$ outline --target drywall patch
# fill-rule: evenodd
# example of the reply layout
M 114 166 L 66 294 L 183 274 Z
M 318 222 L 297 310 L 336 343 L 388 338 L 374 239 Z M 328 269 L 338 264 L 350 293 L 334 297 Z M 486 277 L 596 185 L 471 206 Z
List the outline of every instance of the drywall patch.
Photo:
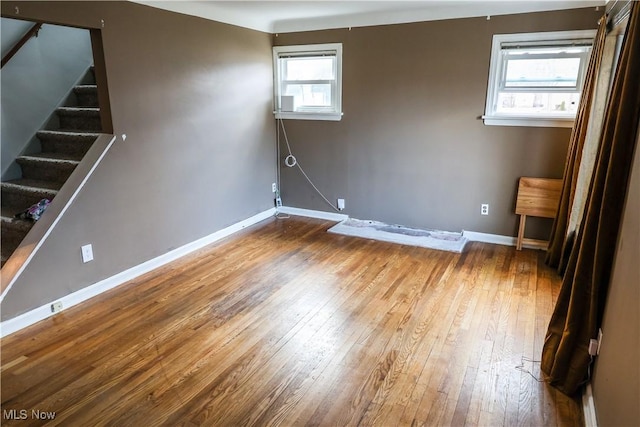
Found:
M 347 219 L 329 229 L 328 232 L 338 234 L 365 238 L 394 243 L 440 250 L 460 253 L 463 251 L 468 239 L 459 233 L 436 230 L 428 230 L 412 228 L 399 225 L 391 225 L 376 221 L 352 219 Z

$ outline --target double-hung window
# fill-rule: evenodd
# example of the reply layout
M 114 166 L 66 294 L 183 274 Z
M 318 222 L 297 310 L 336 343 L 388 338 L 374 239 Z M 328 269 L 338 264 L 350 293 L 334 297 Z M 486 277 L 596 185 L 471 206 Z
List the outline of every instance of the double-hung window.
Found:
M 571 127 L 575 118 L 581 94 L 584 77 L 588 63 L 595 30 L 579 31 L 494 35 L 493 40 L 485 115 L 483 117 L 485 124 L 493 125 Z
M 294 119 L 329 120 L 340 120 L 342 115 L 341 98 L 342 43 L 329 44 L 286 46 L 277 46 L 273 48 L 274 70 L 274 95 L 275 113 L 277 118 Z

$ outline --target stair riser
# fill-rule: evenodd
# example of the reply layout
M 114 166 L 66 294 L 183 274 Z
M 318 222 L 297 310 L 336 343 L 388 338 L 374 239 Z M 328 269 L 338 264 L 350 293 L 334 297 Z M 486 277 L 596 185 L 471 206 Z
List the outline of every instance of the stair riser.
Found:
M 30 227 L 28 229 L 24 229 L 24 227 L 13 227 L 10 225 L 6 225 L 3 221 L 1 232 L 2 233 L 1 237 L 2 253 L 8 255 L 15 251 L 24 238 L 28 234 Z
M 82 114 L 77 114 L 66 112 L 62 113 L 58 111 L 58 115 L 61 129 L 88 131 L 101 131 L 101 122 L 99 114 L 94 115 Z
M 75 140 L 71 139 L 67 140 L 61 139 L 41 139 L 42 152 L 67 154 L 81 157 L 85 155 L 94 141 L 94 139 L 84 140 Z
M 43 191 L 22 191 L 13 189 L 9 190 L 3 188 L 1 192 L 2 200 L 2 204 L 5 206 L 16 206 L 23 210 L 28 208 L 43 199 L 47 199 L 52 200 L 56 193 L 54 193 Z
M 98 99 L 97 90 L 95 91 L 76 91 L 75 93 L 78 104 L 78 106 L 87 107 L 99 107 Z
M 22 170 L 23 178 L 45 181 L 61 182 L 65 182 L 69 177 L 75 168 L 75 164 L 60 163 L 50 162 L 52 163 L 21 161 L 21 159 L 16 159 Z
M 10 222 L 7 222 L 3 220 L 1 224 L 1 233 L 2 243 L 9 242 L 13 240 L 18 240 L 18 244 L 30 230 L 35 222 L 28 220 L 18 220 Z

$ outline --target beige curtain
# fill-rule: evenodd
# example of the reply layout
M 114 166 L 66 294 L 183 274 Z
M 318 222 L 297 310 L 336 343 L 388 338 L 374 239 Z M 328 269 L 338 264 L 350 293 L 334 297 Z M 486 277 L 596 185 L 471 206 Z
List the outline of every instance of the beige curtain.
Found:
M 607 108 L 595 166 L 586 203 L 586 210 L 569 257 L 559 296 L 548 329 L 543 350 L 541 367 L 550 383 L 568 395 L 574 394 L 587 377 L 590 358 L 588 351 L 589 340 L 597 337 L 597 329 L 601 324 L 623 208 L 625 200 L 640 120 L 640 3 L 633 2 L 627 29 Z
M 562 190 L 557 214 L 553 224 L 546 261 L 551 267 L 557 267 L 559 271 L 563 272 L 567 261 L 566 255 L 571 249 L 574 235 L 567 233 L 570 218 L 576 190 L 583 150 L 589 126 L 590 115 L 595 95 L 597 82 L 603 55 L 606 37 L 606 16 L 600 20 L 584 82 L 582 95 L 571 136 L 565 166 Z

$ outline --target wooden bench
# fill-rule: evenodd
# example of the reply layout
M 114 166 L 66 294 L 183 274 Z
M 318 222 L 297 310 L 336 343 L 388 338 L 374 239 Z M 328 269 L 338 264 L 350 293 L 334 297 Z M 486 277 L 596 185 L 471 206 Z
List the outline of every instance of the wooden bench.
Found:
M 517 240 L 516 249 L 521 251 L 523 243 L 533 247 L 546 249 L 548 245 L 548 241 L 524 238 L 526 220 L 527 216 L 531 216 L 549 218 L 555 218 L 557 212 L 562 186 L 562 179 L 555 179 L 520 177 L 519 182 L 515 213 L 520 216 L 519 230 Z

